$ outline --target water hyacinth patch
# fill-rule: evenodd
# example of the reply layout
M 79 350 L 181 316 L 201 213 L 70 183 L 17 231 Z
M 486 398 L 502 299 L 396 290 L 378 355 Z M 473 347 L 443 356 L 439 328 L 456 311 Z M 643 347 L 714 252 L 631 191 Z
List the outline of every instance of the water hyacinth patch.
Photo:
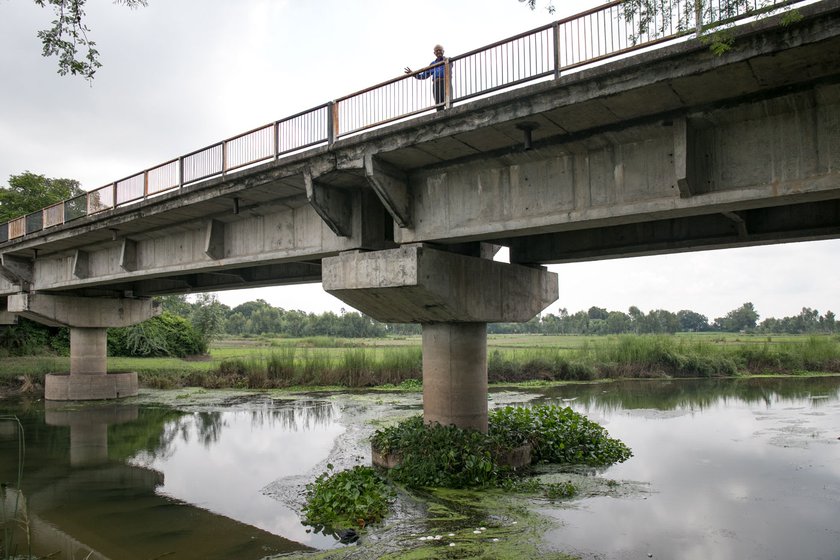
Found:
M 556 405 L 545 405 L 530 407 L 519 407 L 509 406 L 497 409 L 491 412 L 489 420 L 489 436 L 501 445 L 515 446 L 527 443 L 532 444 L 532 462 L 565 464 L 578 464 L 601 467 L 626 461 L 632 456 L 632 451 L 621 441 L 610 437 L 607 431 L 601 426 L 569 408 Z
M 391 478 L 410 487 L 433 487 L 460 488 L 496 486 L 510 478 L 512 471 L 493 460 L 501 451 L 527 444 L 532 445 L 532 463 L 538 462 L 595 466 L 600 467 L 625 461 L 632 456 L 631 450 L 621 441 L 610 437 L 604 428 L 569 408 L 555 405 L 545 405 L 530 407 L 505 407 L 494 410 L 489 416 L 488 435 L 472 430 L 462 430 L 453 426 L 425 425 L 421 416 L 412 417 L 394 426 L 377 431 L 372 438 L 373 447 L 381 452 L 401 455 L 401 463 L 388 473 Z
M 306 486 L 306 503 L 303 509 L 304 522 L 314 527 L 317 531 L 334 532 L 351 527 L 362 528 L 369 524 L 380 521 L 388 512 L 394 493 L 386 483 L 372 467 L 358 466 L 337 473 L 332 473 L 332 465 L 328 465 L 328 471 L 323 473 L 313 482 Z

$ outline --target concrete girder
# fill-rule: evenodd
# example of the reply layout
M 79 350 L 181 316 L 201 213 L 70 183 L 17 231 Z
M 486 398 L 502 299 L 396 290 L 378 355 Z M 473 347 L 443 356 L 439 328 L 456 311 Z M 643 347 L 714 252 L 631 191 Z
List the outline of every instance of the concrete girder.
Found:
M 206 224 L 206 230 L 204 252 L 210 258 L 216 260 L 224 258 L 225 254 L 225 223 L 215 219 L 209 219 Z
M 411 227 L 411 201 L 408 189 L 408 181 L 406 173 L 370 154 L 366 154 L 364 161 L 365 165 L 365 175 L 369 184 L 376 194 L 397 225 L 402 228 Z
M 34 274 L 34 267 L 33 260 L 27 258 L 9 254 L 0 254 L 0 272 L 6 279 L 22 288 L 32 283 Z
M 748 209 L 669 219 L 558 232 L 507 240 L 510 251 L 510 262 L 519 264 L 576 262 L 606 258 L 665 254 L 685 251 L 715 249 L 748 245 L 758 245 L 783 241 L 809 241 L 840 238 L 840 199 L 754 209 Z
M 352 213 L 352 193 L 344 189 L 330 186 L 318 180 L 308 169 L 304 174 L 307 198 L 310 204 L 330 229 L 339 237 L 350 237 L 352 233 L 353 218 Z
M 128 238 L 123 238 L 119 254 L 119 267 L 126 272 L 132 272 L 137 270 L 137 242 Z

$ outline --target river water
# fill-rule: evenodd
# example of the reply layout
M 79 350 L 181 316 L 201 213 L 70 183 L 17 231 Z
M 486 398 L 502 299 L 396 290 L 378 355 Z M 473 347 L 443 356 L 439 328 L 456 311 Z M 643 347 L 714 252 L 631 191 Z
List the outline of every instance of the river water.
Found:
M 115 403 L 59 404 L 33 400 L 0 400 L 0 522 L 5 523 L 0 551 L 57 559 L 235 558 L 244 560 L 289 553 L 345 548 L 331 536 L 316 533 L 299 522 L 302 488 L 331 463 L 340 468 L 369 463 L 368 437 L 378 423 L 420 411 L 419 394 L 368 393 L 289 395 L 186 390 L 182 391 L 143 391 L 140 397 Z M 540 547 L 588 559 L 663 558 L 698 559 L 840 559 L 840 377 L 730 380 L 644 380 L 492 392 L 491 407 L 509 403 L 559 402 L 587 415 L 631 447 L 635 455 L 625 463 L 586 475 L 630 490 L 617 493 L 585 493 L 572 501 L 531 500 L 528 508 L 546 523 L 538 536 Z M 397 504 L 398 514 L 386 521 L 402 538 L 397 547 L 413 546 L 426 526 L 422 504 Z M 373 529 L 370 539 L 386 538 L 388 531 Z M 368 546 L 364 537 L 356 551 Z M 472 529 L 472 518 L 463 529 Z

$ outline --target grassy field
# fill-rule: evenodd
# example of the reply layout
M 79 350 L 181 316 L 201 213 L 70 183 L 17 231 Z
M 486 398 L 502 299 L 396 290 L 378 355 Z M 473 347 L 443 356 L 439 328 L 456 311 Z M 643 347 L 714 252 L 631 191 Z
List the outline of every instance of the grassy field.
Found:
M 551 381 L 630 377 L 705 377 L 753 374 L 799 374 L 807 372 L 840 372 L 840 336 L 769 336 L 711 333 L 693 334 L 686 333 L 673 336 L 601 336 L 488 335 L 488 369 L 491 382 Z M 137 371 L 142 386 L 167 388 L 188 385 L 212 387 L 280 387 L 292 385 L 330 385 L 351 386 L 394 385 L 422 378 L 421 336 L 379 339 L 340 339 L 325 337 L 296 339 L 264 337 L 219 340 L 213 345 L 209 355 L 194 359 L 109 357 L 108 371 Z M 69 357 L 43 356 L 5 357 L 0 361 L 0 383 L 8 387 L 41 385 L 45 373 L 69 371 Z

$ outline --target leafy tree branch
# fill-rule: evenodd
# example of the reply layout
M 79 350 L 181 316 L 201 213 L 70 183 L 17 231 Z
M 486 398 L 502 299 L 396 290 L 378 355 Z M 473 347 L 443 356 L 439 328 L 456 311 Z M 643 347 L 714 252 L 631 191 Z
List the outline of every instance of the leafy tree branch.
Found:
M 47 57 L 54 56 L 58 58 L 58 74 L 63 75 L 80 75 L 88 80 L 92 80 L 96 71 L 102 66 L 99 60 L 99 54 L 95 42 L 88 37 L 90 30 L 85 22 L 85 8 L 86 0 L 34 0 L 36 5 L 42 7 L 52 6 L 55 16 L 50 27 L 39 31 L 37 35 L 42 43 L 42 56 Z M 114 0 L 114 4 L 126 6 L 130 8 L 145 7 L 148 0 Z

